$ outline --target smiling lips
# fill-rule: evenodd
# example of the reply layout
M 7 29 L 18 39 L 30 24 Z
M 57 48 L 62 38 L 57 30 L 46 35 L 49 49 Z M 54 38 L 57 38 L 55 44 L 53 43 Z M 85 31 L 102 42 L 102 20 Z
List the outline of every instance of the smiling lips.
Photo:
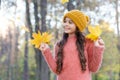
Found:
M 64 28 L 64 30 L 70 30 L 70 28 Z

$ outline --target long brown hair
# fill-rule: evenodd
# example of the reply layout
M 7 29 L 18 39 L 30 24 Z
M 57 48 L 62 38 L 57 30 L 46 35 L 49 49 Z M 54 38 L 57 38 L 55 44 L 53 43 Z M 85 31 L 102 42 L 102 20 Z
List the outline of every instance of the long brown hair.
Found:
M 83 33 L 79 31 L 77 27 L 75 33 L 77 39 L 76 42 L 77 49 L 79 53 L 80 54 L 78 54 L 81 66 L 83 72 L 84 71 L 86 70 L 86 59 L 84 53 L 84 48 L 85 38 L 83 34 L 81 34 Z M 56 69 L 57 73 L 60 73 L 62 71 L 63 63 L 63 57 L 64 59 L 63 50 L 64 46 L 67 41 L 68 35 L 69 34 L 65 33 L 64 32 L 62 40 L 57 44 L 59 47 L 59 49 L 57 55 L 57 60 L 56 65 L 57 63 L 57 68 Z

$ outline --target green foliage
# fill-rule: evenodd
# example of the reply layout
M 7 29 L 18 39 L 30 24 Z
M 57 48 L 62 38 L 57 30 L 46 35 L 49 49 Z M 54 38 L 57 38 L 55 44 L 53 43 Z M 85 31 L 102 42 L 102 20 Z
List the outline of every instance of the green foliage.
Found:
M 118 74 L 120 69 L 120 65 L 118 61 L 119 61 L 120 54 L 119 53 L 116 44 L 117 46 L 117 37 L 114 33 L 114 32 L 109 30 L 109 26 L 106 26 L 105 23 L 103 24 L 101 24 L 103 33 L 101 36 L 105 43 L 105 51 L 103 57 L 103 62 L 101 66 L 100 71 L 99 70 L 98 74 L 95 74 L 98 76 L 98 80 L 107 80 L 111 79 L 114 80 L 118 80 Z

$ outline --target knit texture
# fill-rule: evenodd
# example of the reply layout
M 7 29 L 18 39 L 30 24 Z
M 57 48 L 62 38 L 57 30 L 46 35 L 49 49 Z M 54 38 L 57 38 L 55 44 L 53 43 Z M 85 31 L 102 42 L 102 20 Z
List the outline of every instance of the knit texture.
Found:
M 74 22 L 81 32 L 87 27 L 89 21 L 89 17 L 82 12 L 78 10 L 72 10 L 68 12 L 64 15 L 63 20 L 67 17 L 69 18 Z
M 95 71 L 99 70 L 102 60 L 102 55 L 104 50 L 103 48 L 94 46 L 94 43 L 92 41 L 88 40 L 86 40 L 86 44 L 84 50 L 85 48 L 84 54 L 85 52 L 85 56 L 87 60 L 86 67 L 86 71 L 84 72 L 82 72 L 81 67 L 80 61 L 79 60 L 78 53 L 75 41 L 76 41 L 76 37 L 69 37 L 67 42 L 64 47 L 64 51 L 63 51 L 64 53 L 63 68 L 60 74 L 57 74 L 56 69 L 56 57 L 57 59 L 56 55 L 59 47 L 57 45 L 55 48 L 55 56 L 53 57 L 51 52 L 49 48 L 44 51 L 43 54 L 44 57 L 51 70 L 57 75 L 57 80 L 91 80 L 91 72 L 97 72 Z

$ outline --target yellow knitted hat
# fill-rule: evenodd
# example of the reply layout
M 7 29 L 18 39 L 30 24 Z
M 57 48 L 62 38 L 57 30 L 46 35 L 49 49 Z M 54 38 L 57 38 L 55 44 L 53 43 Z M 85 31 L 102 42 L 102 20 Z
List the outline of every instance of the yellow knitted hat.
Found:
M 67 17 L 71 19 L 76 25 L 81 32 L 87 27 L 89 21 L 89 17 L 82 12 L 78 10 L 72 10 L 68 12 L 64 15 L 63 20 Z

